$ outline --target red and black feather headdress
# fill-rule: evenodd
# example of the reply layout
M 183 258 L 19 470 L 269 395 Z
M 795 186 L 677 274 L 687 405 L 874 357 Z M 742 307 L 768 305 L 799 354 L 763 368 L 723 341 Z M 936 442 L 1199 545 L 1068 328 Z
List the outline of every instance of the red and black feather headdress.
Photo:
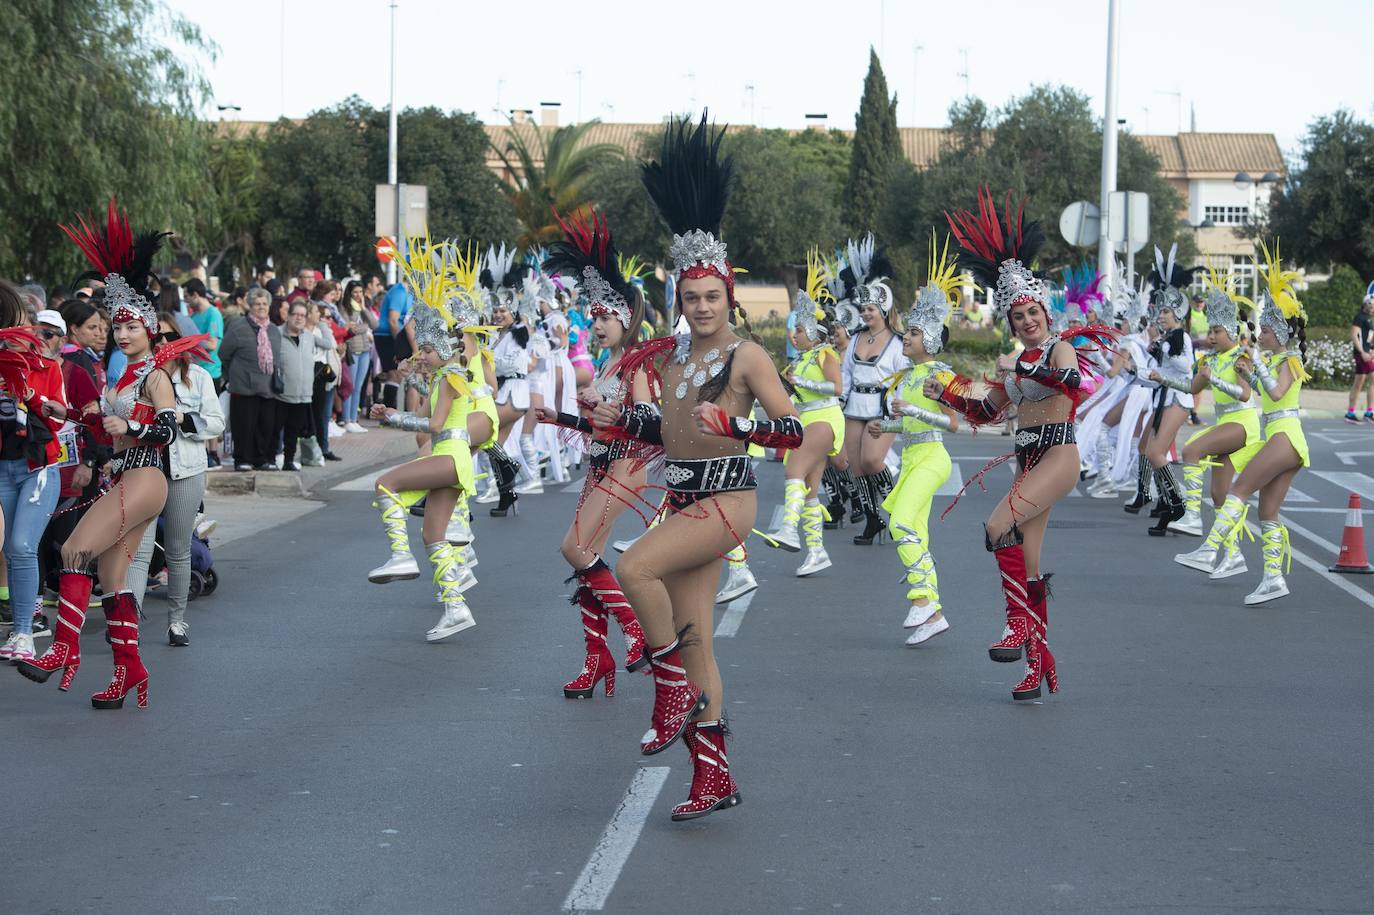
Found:
M 148 290 L 153 260 L 169 232 L 146 232 L 135 235 L 125 212 L 118 207 L 113 195 L 109 203 L 104 228 L 93 218 L 77 215 L 77 226 L 59 224 L 59 228 L 75 243 L 94 268 L 105 280 L 105 306 L 113 321 L 141 320 L 152 334 L 157 328 L 156 309 L 152 302 L 153 296 Z

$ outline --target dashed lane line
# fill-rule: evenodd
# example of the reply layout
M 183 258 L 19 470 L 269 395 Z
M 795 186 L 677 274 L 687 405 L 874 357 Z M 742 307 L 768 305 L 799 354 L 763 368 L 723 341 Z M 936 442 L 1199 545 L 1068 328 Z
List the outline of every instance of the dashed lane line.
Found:
M 671 767 L 642 767 L 637 771 L 620 803 L 563 903 L 562 911 L 572 913 L 602 911 L 624 866 L 633 850 L 656 800 L 666 781 Z
M 733 638 L 737 633 L 745 615 L 750 606 L 757 590 L 746 593 L 726 605 L 726 609 L 714 633 L 714 638 Z

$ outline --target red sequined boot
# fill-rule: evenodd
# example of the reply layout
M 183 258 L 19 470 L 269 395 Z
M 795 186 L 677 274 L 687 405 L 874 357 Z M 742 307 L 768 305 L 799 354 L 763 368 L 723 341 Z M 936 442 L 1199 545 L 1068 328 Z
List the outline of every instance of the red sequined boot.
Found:
M 632 672 L 644 669 L 647 676 L 649 660 L 645 648 L 644 634 L 631 606 L 612 571 L 602 559 L 598 558 L 592 565 L 577 575 L 592 592 L 606 612 L 615 617 L 626 637 L 626 670 Z
M 641 750 L 644 755 L 653 755 L 667 748 L 682 734 L 689 721 L 708 706 L 708 698 L 700 688 L 689 680 L 680 658 L 679 651 L 681 636 L 667 645 L 650 651 L 649 662 L 653 670 L 655 689 L 655 699 L 650 728 L 641 741 Z
M 91 696 L 92 706 L 97 709 L 120 709 L 129 690 L 136 690 L 138 708 L 147 708 L 148 673 L 141 660 L 138 649 L 139 609 L 131 591 L 120 591 L 104 606 L 114 659 L 114 674 L 108 688 Z
M 607 613 L 586 586 L 577 588 L 573 601 L 579 605 L 587 652 L 581 674 L 563 687 L 564 697 L 580 699 L 590 698 L 598 681 L 605 679 L 605 697 L 614 696 L 616 668 L 614 659 L 606 645 L 608 622 Z
M 40 683 L 45 682 L 58 668 L 64 671 L 58 687 L 62 691 L 67 691 L 80 665 L 79 641 L 86 614 L 93 583 L 92 577 L 83 572 L 62 569 L 59 578 L 58 620 L 53 632 L 53 640 L 47 652 L 39 658 L 19 662 L 17 666 L 22 676 Z M 101 599 L 108 612 L 110 598 Z
M 689 722 L 683 739 L 693 760 L 693 775 L 688 802 L 674 806 L 672 817 L 673 821 L 689 820 L 707 815 L 715 811 L 739 805 L 742 801 L 737 785 L 730 774 L 725 745 L 726 729 L 722 721 Z
M 1054 657 L 1044 639 L 1036 637 L 1029 642 L 1026 649 L 1027 663 L 1027 672 L 1022 681 L 1013 688 L 1012 692 L 1014 700 L 1027 700 L 1039 698 L 1041 694 L 1040 684 L 1043 678 L 1051 693 L 1056 693 L 1058 689 L 1057 671 Z
M 1006 625 L 1001 639 L 988 648 L 991 659 L 998 662 L 1013 662 L 1021 658 L 1022 650 L 1032 635 L 1031 603 L 1021 533 L 1015 526 L 996 545 L 987 539 L 987 549 L 993 553 L 999 567 L 1002 588 L 1006 604 Z

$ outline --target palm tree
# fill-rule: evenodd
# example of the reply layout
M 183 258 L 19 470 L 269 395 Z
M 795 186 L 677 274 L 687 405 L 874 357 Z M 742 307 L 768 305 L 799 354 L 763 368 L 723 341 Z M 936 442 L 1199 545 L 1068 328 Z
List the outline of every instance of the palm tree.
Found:
M 624 156 L 621 147 L 607 143 L 582 144 L 584 137 L 597 120 L 592 120 L 581 124 L 562 126 L 549 132 L 537 126 L 522 129 L 513 124 L 506 129 L 504 148 L 492 142 L 493 148 L 504 164 L 510 180 L 502 183 L 502 189 L 510 201 L 523 232 L 517 241 L 521 246 L 543 245 L 560 238 L 562 233 L 554 217 L 554 210 L 561 214 L 571 214 L 590 204 L 583 191 L 587 180 L 603 161 Z M 534 141 L 534 149 L 526 139 L 531 134 Z

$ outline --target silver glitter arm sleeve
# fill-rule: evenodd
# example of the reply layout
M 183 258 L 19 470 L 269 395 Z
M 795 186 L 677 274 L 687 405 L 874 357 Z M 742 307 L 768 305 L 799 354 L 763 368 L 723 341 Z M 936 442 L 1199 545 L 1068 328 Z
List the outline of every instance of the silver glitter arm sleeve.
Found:
M 397 412 L 387 415 L 382 421 L 383 425 L 417 433 L 426 433 L 430 431 L 429 419 L 410 412 Z
M 1239 401 L 1243 392 L 1239 384 L 1214 377 L 1210 379 L 1210 386 L 1219 391 Z
M 803 378 L 794 378 L 792 382 L 794 387 L 820 394 L 833 396 L 837 393 L 835 383 L 828 381 L 819 381 Z
M 930 425 L 947 431 L 952 428 L 951 418 L 942 412 L 931 411 L 921 407 L 908 403 L 902 412 L 906 416 L 912 417 Z

